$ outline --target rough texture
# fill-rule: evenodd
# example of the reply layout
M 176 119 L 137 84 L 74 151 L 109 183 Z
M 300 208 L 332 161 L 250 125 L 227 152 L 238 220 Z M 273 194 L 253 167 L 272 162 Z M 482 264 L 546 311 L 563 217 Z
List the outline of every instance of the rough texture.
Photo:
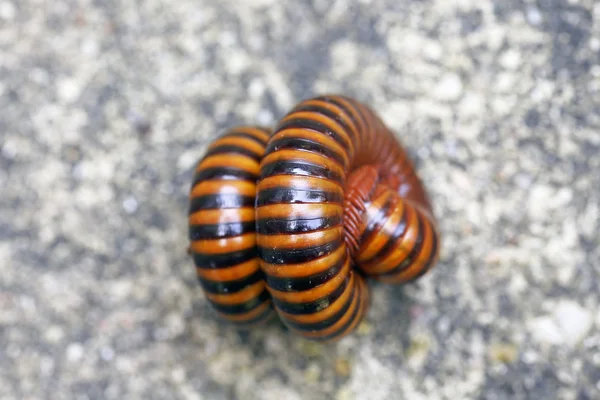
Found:
M 174 1 L 0 0 L 0 397 L 4 399 L 353 399 L 600 399 L 599 217 L 600 213 L 600 4 L 591 0 L 471 0 L 253 1 L 189 0 Z M 216 132 L 242 122 L 269 124 L 301 99 L 325 92 L 341 92 L 371 104 L 398 134 L 414 158 L 441 220 L 442 258 L 437 268 L 419 283 L 396 288 L 373 284 L 373 307 L 357 333 L 334 345 L 316 345 L 290 335 L 277 323 L 244 334 L 216 322 L 195 281 L 192 263 L 186 256 L 186 201 L 192 166 Z

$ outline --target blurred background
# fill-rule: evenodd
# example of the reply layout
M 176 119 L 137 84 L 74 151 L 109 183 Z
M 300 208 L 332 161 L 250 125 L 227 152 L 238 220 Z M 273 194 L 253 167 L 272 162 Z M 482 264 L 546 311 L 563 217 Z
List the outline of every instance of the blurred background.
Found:
M 0 398 L 5 399 L 412 399 L 600 399 L 599 217 L 600 193 L 600 4 L 591 0 L 488 0 L 234 1 L 0 0 Z M 217 322 L 195 281 L 195 271 L 187 254 L 187 197 L 193 165 L 213 137 L 225 128 L 242 123 L 272 124 L 301 99 L 328 92 L 351 95 L 375 108 L 408 149 L 433 200 L 442 235 L 442 258 L 436 269 L 417 283 L 395 288 L 372 283 L 373 301 L 369 314 L 356 333 L 333 345 L 317 345 L 292 335 L 276 322 L 247 333 Z

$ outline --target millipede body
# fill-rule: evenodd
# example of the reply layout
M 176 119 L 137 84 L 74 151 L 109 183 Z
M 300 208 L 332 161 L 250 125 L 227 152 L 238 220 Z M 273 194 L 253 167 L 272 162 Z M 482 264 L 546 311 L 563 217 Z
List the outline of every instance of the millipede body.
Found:
M 426 273 L 438 260 L 439 239 L 429 200 L 411 162 L 397 140 L 372 110 L 354 99 L 330 94 L 302 101 L 278 122 L 273 133 L 261 127 L 233 127 L 214 141 L 197 165 L 190 194 L 189 223 L 190 250 L 195 262 L 199 281 L 209 302 L 222 317 L 240 325 L 252 325 L 277 314 L 288 328 L 305 337 L 317 340 L 335 340 L 352 331 L 365 315 L 370 299 L 365 277 L 391 283 L 401 283 L 414 280 Z

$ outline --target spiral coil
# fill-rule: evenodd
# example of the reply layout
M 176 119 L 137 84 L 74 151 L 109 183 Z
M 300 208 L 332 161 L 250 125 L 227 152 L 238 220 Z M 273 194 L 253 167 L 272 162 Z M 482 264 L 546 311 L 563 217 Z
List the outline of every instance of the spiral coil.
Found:
M 209 302 L 222 317 L 240 325 L 256 324 L 276 314 L 290 330 L 313 340 L 336 340 L 354 330 L 368 309 L 369 293 L 364 276 L 391 283 L 403 283 L 419 278 L 438 261 L 439 238 L 429 200 L 412 164 L 401 145 L 372 110 L 352 98 L 330 95 L 302 101 L 279 121 L 274 131 L 255 127 L 236 127 L 217 138 L 197 165 L 190 193 L 189 224 L 190 249 L 201 285 Z

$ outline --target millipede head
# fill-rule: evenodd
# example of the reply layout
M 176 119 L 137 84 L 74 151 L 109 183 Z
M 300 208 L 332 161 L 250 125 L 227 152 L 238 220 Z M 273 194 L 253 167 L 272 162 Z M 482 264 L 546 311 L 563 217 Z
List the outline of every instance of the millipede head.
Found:
M 353 258 L 358 250 L 360 243 L 360 238 L 365 227 L 364 218 L 367 207 L 380 179 L 380 167 L 375 165 L 367 165 L 357 169 L 350 174 L 347 181 L 346 190 L 346 195 L 344 203 L 344 239 L 348 248 L 349 254 Z

